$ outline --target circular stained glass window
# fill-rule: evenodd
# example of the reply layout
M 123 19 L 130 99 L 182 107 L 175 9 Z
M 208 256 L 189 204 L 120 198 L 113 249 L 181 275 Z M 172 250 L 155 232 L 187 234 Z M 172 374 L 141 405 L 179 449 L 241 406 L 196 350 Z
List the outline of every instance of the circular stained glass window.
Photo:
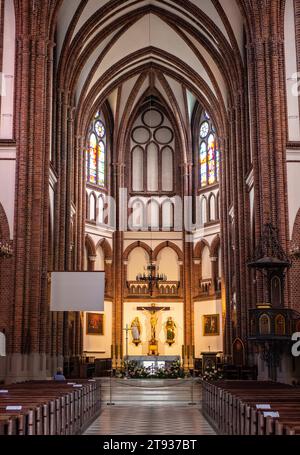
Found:
M 98 137 L 103 138 L 105 135 L 105 127 L 103 123 L 104 122 L 98 121 L 95 124 L 95 129 L 98 136 Z
M 207 137 L 209 130 L 209 123 L 206 121 L 205 121 L 201 124 L 200 131 L 200 137 L 203 138 Z

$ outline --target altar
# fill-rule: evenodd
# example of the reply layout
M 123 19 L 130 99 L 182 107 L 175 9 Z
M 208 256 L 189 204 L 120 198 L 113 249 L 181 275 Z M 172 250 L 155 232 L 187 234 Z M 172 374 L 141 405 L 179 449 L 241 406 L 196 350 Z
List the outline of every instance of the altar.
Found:
M 128 356 L 128 360 L 131 361 L 137 362 L 138 365 L 145 368 L 150 368 L 154 370 L 156 370 L 160 368 L 165 368 L 170 366 L 175 362 L 177 362 L 181 360 L 180 356 L 151 356 L 147 355 L 149 356 Z

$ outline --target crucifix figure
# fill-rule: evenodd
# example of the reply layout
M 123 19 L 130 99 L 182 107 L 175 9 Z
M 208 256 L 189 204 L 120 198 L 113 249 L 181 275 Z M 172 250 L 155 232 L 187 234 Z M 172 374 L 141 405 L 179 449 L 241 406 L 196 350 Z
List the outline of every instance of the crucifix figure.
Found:
M 149 342 L 149 354 L 147 355 L 158 355 L 158 353 L 157 349 L 158 343 L 156 339 L 156 330 L 158 319 L 158 314 L 163 311 L 169 311 L 171 307 L 156 307 L 154 303 L 149 307 L 138 307 L 137 310 L 144 311 L 146 311 L 150 313 L 151 334 L 151 338 Z

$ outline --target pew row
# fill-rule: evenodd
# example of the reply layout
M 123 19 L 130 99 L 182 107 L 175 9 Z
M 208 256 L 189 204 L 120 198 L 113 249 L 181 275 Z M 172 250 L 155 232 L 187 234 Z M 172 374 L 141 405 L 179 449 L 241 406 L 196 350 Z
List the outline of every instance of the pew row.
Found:
M 72 435 L 81 434 L 87 427 L 100 413 L 101 400 L 100 381 L 95 380 L 65 382 L 43 381 L 33 381 L 5 386 L 5 390 L 0 390 L 0 435 Z
M 288 385 L 265 381 L 223 381 L 209 382 L 203 381 L 203 413 L 219 434 L 232 435 L 300 435 L 300 388 L 296 388 Z

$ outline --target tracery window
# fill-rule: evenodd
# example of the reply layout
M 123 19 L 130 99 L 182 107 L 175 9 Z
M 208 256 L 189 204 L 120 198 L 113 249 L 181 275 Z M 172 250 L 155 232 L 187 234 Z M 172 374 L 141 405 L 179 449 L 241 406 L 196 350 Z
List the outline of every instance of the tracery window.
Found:
M 105 187 L 106 183 L 106 162 L 107 136 L 105 123 L 102 114 L 99 112 L 97 112 L 93 120 L 89 131 L 88 140 L 88 145 L 86 157 L 86 172 L 87 182 L 101 187 Z
M 170 193 L 174 191 L 175 184 L 174 179 L 174 151 L 175 141 L 174 134 L 171 123 L 165 114 L 156 107 L 147 105 L 142 113 L 139 115 L 134 124 L 131 133 L 131 189 L 132 193 Z
M 203 188 L 216 183 L 219 181 L 220 167 L 220 155 L 217 144 L 216 136 L 216 132 L 213 124 L 207 112 L 203 111 L 200 121 L 199 146 L 199 177 L 200 187 Z

